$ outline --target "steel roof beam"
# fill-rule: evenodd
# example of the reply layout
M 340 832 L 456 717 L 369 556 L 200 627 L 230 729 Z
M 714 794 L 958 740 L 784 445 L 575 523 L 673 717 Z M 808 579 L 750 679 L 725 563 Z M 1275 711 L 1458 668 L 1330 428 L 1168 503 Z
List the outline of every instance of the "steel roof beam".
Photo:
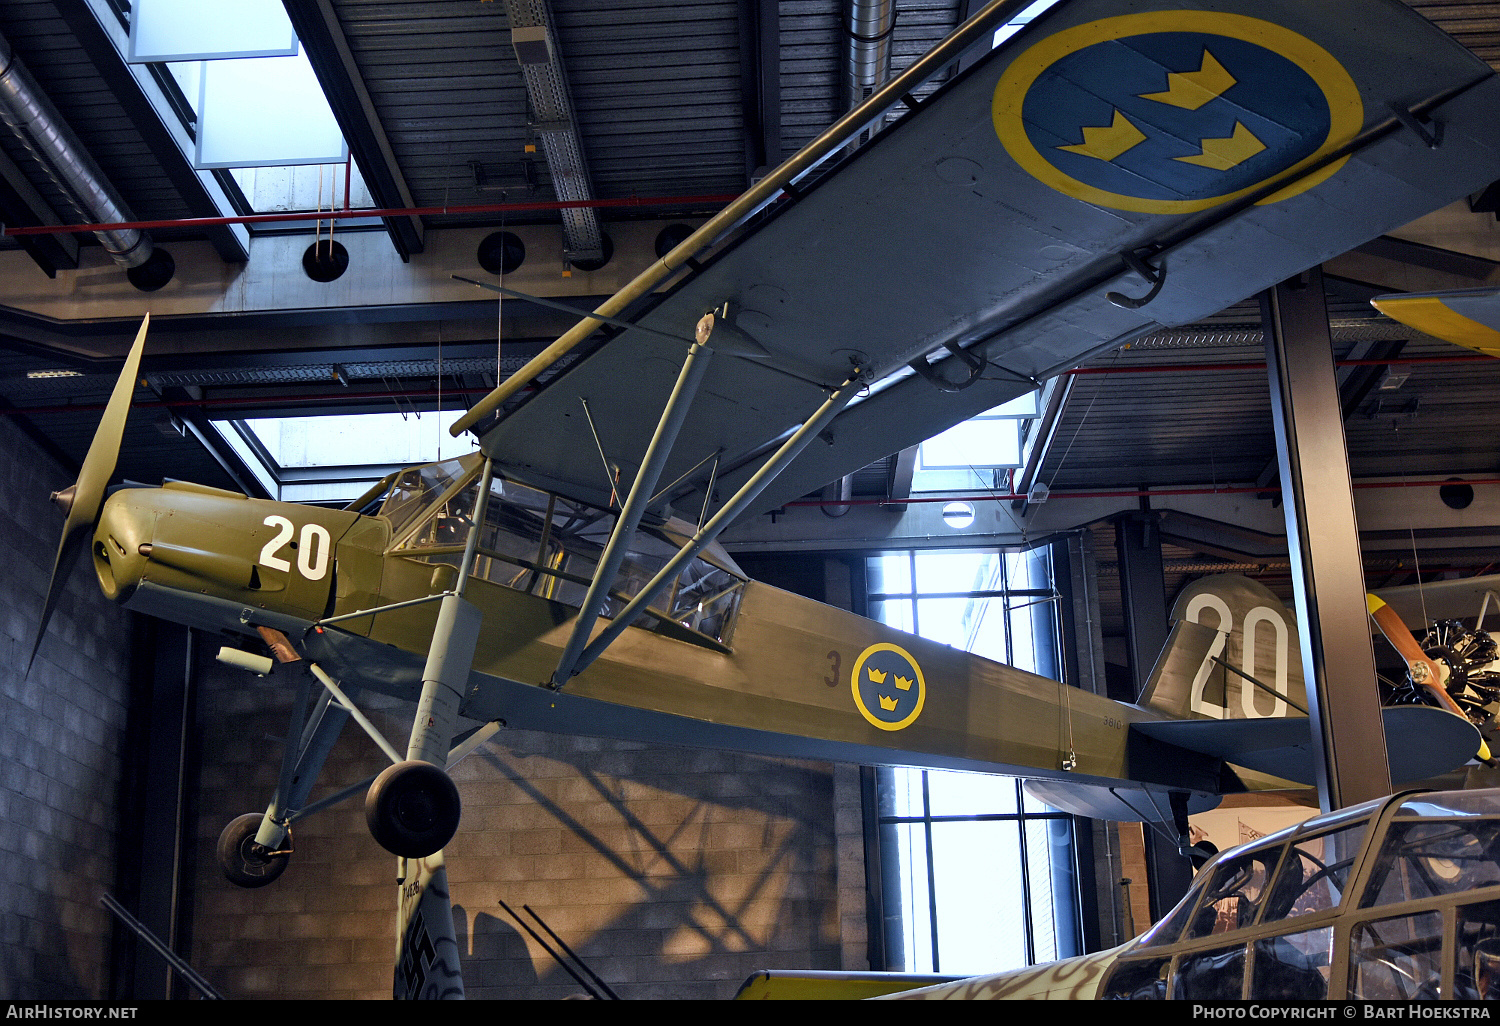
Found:
M 310 4 L 286 1 L 285 8 L 369 189 L 378 208 L 409 208 L 417 206 L 390 143 L 330 0 L 316 0 Z M 408 215 L 382 218 L 393 244 L 403 261 L 424 249 L 424 225 L 418 216 Z
M 757 175 L 781 162 L 780 32 L 779 4 L 771 0 L 739 0 L 738 9 L 741 79 L 741 103 L 745 142 L 745 174 L 747 184 L 755 182 Z
M 0 151 L 0 215 L 7 223 L 34 222 L 46 225 L 62 225 L 61 219 L 26 177 L 19 167 L 4 153 Z M 79 244 L 72 234 L 50 234 L 19 239 L 19 245 L 51 279 L 58 269 L 77 269 Z
M 184 126 L 164 120 L 160 112 L 171 108 L 149 65 L 128 65 L 121 56 L 126 46 L 126 32 L 106 0 L 57 0 L 57 10 L 94 62 L 96 70 L 123 107 L 193 216 L 219 216 L 236 211 L 231 199 L 212 171 L 194 169 L 189 155 L 195 147 Z M 244 226 L 227 225 L 205 229 L 205 236 L 226 263 L 243 263 L 249 260 L 249 232 Z

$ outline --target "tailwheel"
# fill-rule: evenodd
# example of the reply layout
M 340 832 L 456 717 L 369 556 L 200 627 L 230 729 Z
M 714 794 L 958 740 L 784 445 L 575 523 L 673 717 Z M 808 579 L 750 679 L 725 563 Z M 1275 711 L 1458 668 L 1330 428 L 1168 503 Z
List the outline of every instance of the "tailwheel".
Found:
M 456 832 L 461 812 L 460 798 L 455 784 L 442 768 L 428 762 L 409 760 L 389 766 L 373 782 L 366 796 L 366 817 L 369 830 L 378 843 L 392 853 L 405 858 L 419 858 L 435 853 L 444 847 Z
M 263 820 L 263 813 L 250 813 L 234 819 L 222 832 L 218 841 L 217 854 L 222 870 L 229 881 L 241 887 L 254 888 L 265 886 L 279 878 L 289 862 L 290 851 L 273 852 L 256 843 L 255 839 Z

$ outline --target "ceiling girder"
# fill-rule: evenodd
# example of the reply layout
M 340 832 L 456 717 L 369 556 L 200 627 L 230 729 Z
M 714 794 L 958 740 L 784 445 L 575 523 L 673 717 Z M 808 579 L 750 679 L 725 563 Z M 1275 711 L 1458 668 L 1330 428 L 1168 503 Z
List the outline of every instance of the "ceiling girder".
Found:
M 311 3 L 285 1 L 285 8 L 369 189 L 377 208 L 417 207 L 353 56 L 351 49 L 329 0 L 315 0 Z M 424 250 L 424 226 L 416 215 L 386 217 L 382 219 L 396 249 L 403 261 Z
M 158 112 L 171 108 L 147 65 L 128 65 L 120 55 L 126 32 L 105 0 L 56 0 L 57 10 L 94 62 L 96 70 L 111 90 L 181 196 L 190 216 L 211 217 L 233 212 L 235 208 L 213 172 L 194 169 L 187 155 L 192 145 L 183 127 L 166 123 Z M 243 263 L 249 260 L 249 232 L 241 225 L 225 225 L 205 229 L 205 235 L 226 263 Z

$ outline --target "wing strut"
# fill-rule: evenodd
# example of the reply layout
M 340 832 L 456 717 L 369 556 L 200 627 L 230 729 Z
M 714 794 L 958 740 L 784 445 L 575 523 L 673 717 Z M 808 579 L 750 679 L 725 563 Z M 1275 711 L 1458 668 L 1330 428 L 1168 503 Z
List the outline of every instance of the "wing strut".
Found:
M 596 620 L 610 594 L 611 587 L 659 478 L 712 355 L 705 347 L 706 333 L 700 325 L 699 339 L 690 346 L 673 390 L 666 404 L 630 491 L 599 561 L 594 577 L 551 681 L 553 687 L 560 687 L 576 673 L 575 667 Z
M 848 378 L 819 408 L 765 463 L 676 554 L 641 590 L 583 652 L 570 673 L 575 676 L 592 664 L 624 629 L 632 624 L 647 607 L 679 574 L 689 561 L 715 540 L 728 524 L 753 501 L 766 486 L 824 429 L 864 386 L 870 368 L 856 365 Z M 550 686 L 557 689 L 567 682 L 558 676 Z

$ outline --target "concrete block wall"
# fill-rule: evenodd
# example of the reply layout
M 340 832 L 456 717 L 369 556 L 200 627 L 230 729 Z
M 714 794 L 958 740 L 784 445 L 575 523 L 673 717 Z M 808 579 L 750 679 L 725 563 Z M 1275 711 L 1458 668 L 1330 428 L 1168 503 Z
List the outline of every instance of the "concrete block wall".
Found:
M 10 540 L 0 576 L 0 996 L 9 999 L 102 999 L 107 996 L 112 918 L 97 902 L 113 886 L 117 837 L 116 813 L 129 683 L 129 616 L 103 598 L 85 561 L 74 569 L 31 673 L 25 670 L 44 601 L 62 516 L 48 501 L 49 493 L 70 484 L 72 477 L 7 418 L 0 418 L 0 530 Z
M 863 866 L 846 848 L 859 826 L 836 812 L 835 767 L 825 764 L 506 730 L 456 770 L 465 818 L 446 854 L 469 998 L 560 998 L 581 990 L 499 907 L 529 905 L 622 996 L 629 998 L 727 998 L 758 968 L 863 968 Z M 282 879 L 260 890 L 241 890 L 224 881 L 213 856 L 217 833 L 235 815 L 264 808 L 274 781 L 292 690 L 213 663 L 206 644 L 199 680 L 202 769 L 194 894 L 193 965 L 229 996 L 245 998 L 388 998 L 394 956 L 395 861 L 367 835 L 360 797 L 313 817 L 294 831 L 295 855 Z M 384 763 L 373 743 L 351 724 L 339 740 L 313 798 L 377 772 Z M 411 707 L 373 697 L 365 704 L 398 747 L 404 746 Z M 858 777 L 854 772 L 853 810 L 858 813 Z

